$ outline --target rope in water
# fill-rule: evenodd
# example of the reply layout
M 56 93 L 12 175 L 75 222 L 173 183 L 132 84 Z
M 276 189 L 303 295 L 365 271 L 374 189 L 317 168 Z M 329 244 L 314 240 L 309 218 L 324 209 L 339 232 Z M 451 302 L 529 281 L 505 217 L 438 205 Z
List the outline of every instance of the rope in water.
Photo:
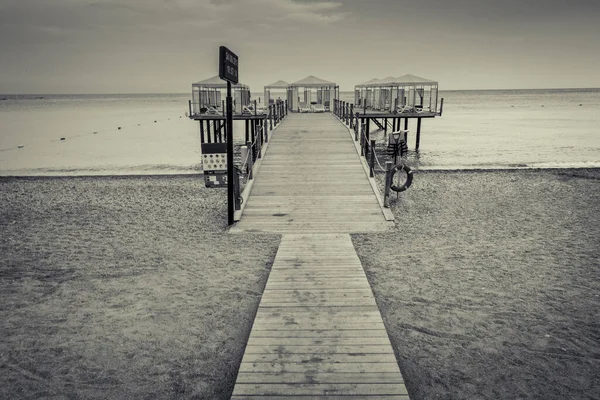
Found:
M 95 135 L 100 133 L 113 132 L 121 130 L 132 127 L 138 126 L 139 127 L 148 125 L 151 123 L 143 124 L 139 123 L 136 125 L 125 125 L 119 126 L 115 129 L 108 129 L 79 134 L 68 136 L 60 137 L 57 139 L 52 139 L 48 142 L 53 142 L 66 141 L 67 139 L 71 139 L 83 137 L 90 135 Z M 11 148 L 1 149 L 1 151 L 13 150 L 14 149 L 20 149 L 28 146 L 24 144 L 20 144 L 15 148 Z M 153 120 L 153 123 L 158 123 L 164 120 Z M 167 118 L 166 120 L 171 120 L 171 118 Z M 179 118 L 183 118 L 180 115 Z

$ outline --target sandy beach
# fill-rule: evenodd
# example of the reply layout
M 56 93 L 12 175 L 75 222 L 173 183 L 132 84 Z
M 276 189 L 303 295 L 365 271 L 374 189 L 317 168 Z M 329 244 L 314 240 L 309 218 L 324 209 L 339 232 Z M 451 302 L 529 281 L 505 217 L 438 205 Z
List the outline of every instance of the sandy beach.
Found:
M 226 191 L 205 188 L 199 176 L 127 177 L 0 178 L 0 370 L 0 398 L 229 398 L 258 303 L 279 243 L 278 235 L 226 235 Z M 505 399 L 512 398 L 553 399 L 599 399 L 600 350 L 599 299 L 600 170 L 524 170 L 520 171 L 418 172 L 412 187 L 391 204 L 397 219 L 394 233 L 353 235 L 353 240 L 371 284 L 413 399 Z
M 413 399 L 600 399 L 600 323 L 599 243 L 600 231 L 600 170 L 516 170 L 511 171 L 417 172 L 412 187 L 391 202 L 397 225 L 393 234 L 354 235 L 354 242 L 372 287 Z
M 0 179 L 0 251 L 3 255 L 0 270 L 0 399 L 79 398 L 141 399 L 146 398 L 226 398 L 230 396 L 263 287 L 279 243 L 279 237 L 274 235 L 226 235 L 226 195 L 223 189 L 205 189 L 202 176 L 144 177 L 42 178 Z

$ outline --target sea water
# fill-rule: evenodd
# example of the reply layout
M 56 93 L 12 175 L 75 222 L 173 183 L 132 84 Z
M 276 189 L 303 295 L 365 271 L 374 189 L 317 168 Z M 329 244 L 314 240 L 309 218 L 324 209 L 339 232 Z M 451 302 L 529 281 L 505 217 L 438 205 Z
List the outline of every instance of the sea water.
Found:
M 192 174 L 201 172 L 199 124 L 187 118 L 189 94 L 119 95 L 0 95 L 0 175 L 118 175 L 141 174 Z M 439 93 L 444 99 L 443 116 L 430 119 L 423 119 L 419 152 L 410 151 L 408 161 L 415 169 L 574 168 L 587 167 L 600 167 L 600 89 L 563 89 L 559 90 L 448 91 Z M 234 121 L 234 141 L 242 145 L 244 139 L 244 122 Z M 416 120 L 409 123 L 409 148 L 414 151 Z M 353 92 L 340 92 L 341 100 L 353 102 Z M 262 94 L 256 93 L 252 97 L 257 100 Z

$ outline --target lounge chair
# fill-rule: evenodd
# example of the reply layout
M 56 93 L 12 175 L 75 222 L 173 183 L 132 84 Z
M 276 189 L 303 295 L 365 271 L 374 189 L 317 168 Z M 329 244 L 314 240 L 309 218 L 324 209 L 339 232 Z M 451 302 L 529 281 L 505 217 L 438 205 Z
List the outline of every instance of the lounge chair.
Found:
M 313 112 L 317 113 L 318 112 L 325 112 L 325 108 L 323 104 L 315 104 L 313 107 Z
M 413 106 L 407 105 L 403 105 L 405 106 L 399 106 L 398 109 L 398 113 L 421 113 L 423 109 L 419 109 Z
M 257 107 L 256 114 L 254 110 L 254 105 L 251 104 L 247 106 L 243 106 L 242 114 L 245 115 L 266 114 L 266 110 L 264 107 L 258 106 Z
M 306 104 L 307 103 L 301 102 L 303 103 L 299 103 L 298 111 L 301 113 L 308 112 L 312 112 L 312 110 L 311 106 Z
M 222 110 L 221 112 L 221 107 L 208 106 L 206 112 L 206 114 L 213 115 L 223 115 Z

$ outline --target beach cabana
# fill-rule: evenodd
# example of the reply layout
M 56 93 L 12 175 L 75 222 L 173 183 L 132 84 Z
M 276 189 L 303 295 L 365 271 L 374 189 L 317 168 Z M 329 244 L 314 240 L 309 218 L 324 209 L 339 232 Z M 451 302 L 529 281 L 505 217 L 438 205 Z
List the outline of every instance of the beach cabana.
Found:
M 437 99 L 438 101 L 438 82 L 408 74 L 398 77 L 389 77 L 382 79 L 375 79 L 355 86 L 355 102 L 366 109 L 395 112 L 405 107 L 420 109 L 436 113 L 438 110 Z
M 274 97 L 276 96 L 283 99 L 286 95 L 287 88 L 291 85 L 283 80 L 279 80 L 264 87 L 264 105 L 274 104 L 275 100 L 271 98 L 271 93 L 274 92 Z
M 355 102 L 354 104 L 358 106 L 363 107 L 365 102 L 369 103 L 368 99 L 372 96 L 372 85 L 379 83 L 382 79 L 373 78 L 373 79 L 355 86 Z
M 224 114 L 223 106 L 227 93 L 227 83 L 218 76 L 201 81 L 192 84 L 192 105 L 191 109 L 193 115 L 212 114 Z M 248 86 L 240 83 L 232 85 L 233 109 L 234 113 L 239 114 L 243 112 L 244 107 L 250 105 L 250 90 Z
M 315 105 L 322 105 L 325 111 L 330 111 L 333 106 L 333 101 L 338 98 L 338 86 L 333 82 L 327 81 L 313 76 L 309 76 L 305 78 L 289 85 L 287 89 L 288 105 L 289 111 L 296 112 L 302 109 L 308 109 Z

